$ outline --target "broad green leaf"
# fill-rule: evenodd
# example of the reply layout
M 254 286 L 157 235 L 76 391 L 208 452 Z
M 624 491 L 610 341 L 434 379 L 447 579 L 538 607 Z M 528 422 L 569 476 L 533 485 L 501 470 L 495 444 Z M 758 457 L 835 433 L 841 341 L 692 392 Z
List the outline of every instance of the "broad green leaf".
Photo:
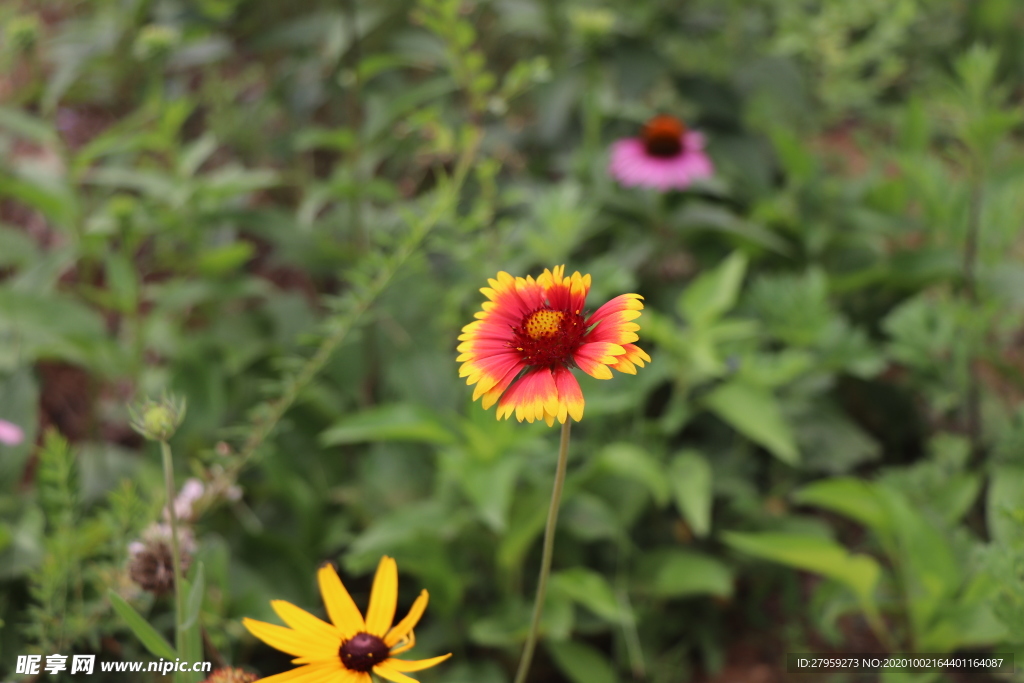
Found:
M 457 479 L 467 497 L 474 502 L 481 518 L 494 532 L 503 533 L 507 527 L 509 510 L 516 484 L 525 459 L 512 457 L 483 461 L 470 457 L 463 457 L 450 464 L 449 468 Z
M 696 595 L 712 595 L 723 598 L 731 597 L 733 590 L 733 572 L 719 560 L 709 556 L 695 552 L 680 550 L 672 550 L 656 554 L 647 560 L 642 574 L 643 582 L 637 589 L 660 598 L 675 598 Z
M 557 666 L 573 683 L 618 683 L 620 679 L 614 668 L 605 655 L 593 647 L 578 642 L 566 641 L 564 642 L 547 642 L 546 646 Z
M 867 526 L 884 537 L 888 537 L 892 531 L 892 526 L 884 507 L 876 494 L 874 484 L 852 477 L 837 477 L 816 482 L 797 491 L 792 496 L 795 503 L 803 505 L 811 505 L 823 508 L 852 519 Z
M 711 525 L 712 485 L 712 471 L 705 457 L 697 451 L 687 450 L 675 456 L 669 466 L 668 479 L 677 508 L 689 525 L 696 536 L 703 537 L 709 533 Z
M 631 619 L 630 615 L 624 614 L 612 588 L 603 575 L 589 569 L 578 567 L 554 573 L 549 580 L 549 589 L 554 594 L 567 597 L 607 620 L 617 622 Z
M 689 324 L 695 327 L 704 327 L 732 309 L 735 305 L 746 269 L 747 259 L 741 252 L 734 252 L 714 269 L 699 276 L 682 294 L 679 301 L 679 310 Z
M 30 172 L 24 170 L 19 177 L 0 175 L 0 197 L 9 196 L 38 210 L 57 226 L 66 231 L 70 231 L 74 226 L 78 212 L 78 203 L 76 194 L 61 177 L 48 176 L 46 171 L 34 169 Z
M 921 633 L 930 626 L 937 614 L 947 606 L 961 588 L 963 579 L 961 567 L 950 543 L 931 520 L 925 518 L 918 509 L 907 498 L 905 494 L 886 485 L 878 484 L 875 489 L 891 523 L 896 541 L 892 561 L 909 596 L 909 615 L 914 632 Z
M 791 430 L 788 424 L 783 418 L 777 401 L 773 394 L 765 389 L 734 381 L 730 381 L 722 384 L 703 398 L 705 406 L 748 438 L 762 446 L 785 463 L 795 466 L 799 459 L 799 453 Z
M 256 249 L 251 242 L 240 241 L 234 243 L 207 249 L 198 258 L 196 264 L 198 270 L 205 275 L 216 276 L 231 272 L 239 268 L 251 259 Z
M 112 294 L 112 302 L 117 311 L 128 312 L 135 309 L 139 294 L 138 276 L 131 261 L 122 253 L 112 253 L 107 256 L 106 263 L 106 274 L 107 284 Z
M 837 581 L 849 587 L 857 596 L 865 613 L 873 623 L 878 624 L 878 610 L 873 594 L 881 574 L 881 568 L 877 561 L 866 555 L 849 553 L 845 548 L 832 540 L 816 536 L 788 533 L 749 533 L 727 532 L 722 536 L 725 543 L 735 549 L 760 558 L 780 563 L 797 569 L 817 573 Z
M 439 444 L 449 444 L 455 440 L 454 435 L 423 409 L 411 404 L 392 404 L 369 409 L 351 416 L 344 417 L 320 435 L 320 442 L 326 446 L 348 444 L 369 441 L 412 441 Z
M 198 139 L 191 143 L 184 149 L 178 162 L 178 174 L 184 177 L 192 177 L 213 153 L 217 147 L 216 137 L 211 132 L 207 132 Z
M 0 128 L 5 129 L 27 140 L 44 145 L 55 145 L 59 140 L 56 132 L 49 123 L 33 116 L 21 109 L 10 107 L 0 107 Z
M 647 487 L 657 505 L 662 508 L 668 501 L 670 492 L 663 465 L 642 448 L 630 443 L 621 442 L 610 444 L 603 449 L 597 459 L 599 466 L 619 476 L 633 479 Z
M 0 224 L 0 268 L 19 267 L 29 264 L 38 256 L 40 251 L 33 239 L 20 229 Z
M 527 636 L 531 619 L 531 610 L 524 603 L 492 610 L 484 617 L 472 623 L 469 628 L 469 637 L 472 642 L 489 647 L 504 647 L 522 643 Z M 542 639 L 565 640 L 571 633 L 574 621 L 573 602 L 563 597 L 548 594 L 541 619 L 540 630 Z
M 1003 546 L 1011 548 L 1020 546 L 1024 540 L 1024 466 L 1004 465 L 994 469 L 990 478 L 987 499 L 987 525 L 994 541 Z
M 128 603 L 111 589 L 108 592 L 108 596 L 114 609 L 149 652 L 156 656 L 172 661 L 178 656 L 172 646 Z
M 672 215 L 673 223 L 688 232 L 703 231 L 719 232 L 734 236 L 745 242 L 753 243 L 782 255 L 790 255 L 791 249 L 786 241 L 761 224 L 746 219 L 720 206 L 708 203 L 688 202 Z
M 583 492 L 575 495 L 564 503 L 564 507 L 559 516 L 559 526 L 583 541 L 613 540 L 618 541 L 623 540 L 626 533 L 621 519 L 616 510 L 603 499 L 593 494 Z

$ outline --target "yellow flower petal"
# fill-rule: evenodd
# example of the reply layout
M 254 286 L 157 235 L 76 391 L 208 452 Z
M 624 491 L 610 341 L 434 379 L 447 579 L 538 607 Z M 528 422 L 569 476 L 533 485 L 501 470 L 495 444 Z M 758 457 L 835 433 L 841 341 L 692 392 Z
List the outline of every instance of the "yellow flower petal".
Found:
M 382 664 L 373 667 L 373 672 L 379 676 L 395 683 L 419 683 L 418 681 Z
M 420 596 L 415 600 L 406 617 L 393 627 L 384 638 L 385 644 L 392 647 L 405 637 L 418 623 L 427 606 L 429 597 L 427 590 L 422 590 Z
M 278 615 L 288 626 L 324 647 L 335 648 L 339 647 L 343 637 L 341 633 L 335 626 L 328 624 L 285 600 L 271 600 L 271 606 Z
M 347 639 L 366 629 L 365 623 L 361 614 L 348 592 L 344 587 L 333 566 L 325 563 L 318 571 L 318 582 L 328 615 L 341 634 L 343 638 Z
M 398 579 L 396 561 L 392 558 L 384 556 L 380 562 L 374 578 L 366 620 L 366 633 L 383 638 L 392 626 L 397 603 Z
M 258 679 L 263 683 L 338 683 L 340 675 L 346 671 L 341 664 L 339 659 L 335 661 L 306 665 L 268 677 Z
M 331 648 L 325 648 L 323 643 L 316 641 L 311 641 L 307 634 L 284 627 L 248 618 L 243 618 L 242 623 L 252 634 L 275 649 L 300 657 L 318 658 L 325 658 L 331 655 Z M 336 653 L 337 644 L 333 648 Z
M 436 665 L 451 657 L 451 653 L 429 659 L 410 661 L 390 658 L 381 664 L 398 672 L 412 672 L 422 670 Z

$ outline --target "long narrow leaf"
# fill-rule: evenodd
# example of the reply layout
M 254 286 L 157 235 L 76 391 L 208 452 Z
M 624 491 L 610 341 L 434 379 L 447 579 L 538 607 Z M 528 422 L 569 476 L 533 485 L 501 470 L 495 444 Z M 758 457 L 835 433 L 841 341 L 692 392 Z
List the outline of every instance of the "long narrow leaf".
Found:
M 108 595 L 114 609 L 149 652 L 156 656 L 172 661 L 176 659 L 177 655 L 173 647 L 127 602 L 113 591 L 109 590 Z

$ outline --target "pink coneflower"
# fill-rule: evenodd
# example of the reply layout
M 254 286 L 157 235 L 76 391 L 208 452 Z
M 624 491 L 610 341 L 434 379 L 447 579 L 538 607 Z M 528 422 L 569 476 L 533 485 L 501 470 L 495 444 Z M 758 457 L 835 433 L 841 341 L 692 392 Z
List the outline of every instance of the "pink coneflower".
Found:
M 19 426 L 1 419 L 0 420 L 0 443 L 13 446 L 21 443 L 24 438 L 24 432 Z
M 655 116 L 645 125 L 639 138 L 630 138 L 617 141 L 612 145 L 609 171 L 622 185 L 651 187 L 662 191 L 687 188 L 694 180 L 711 176 L 713 172 L 712 163 L 704 151 L 704 139 L 701 133 L 688 130 L 684 124 L 673 116 Z

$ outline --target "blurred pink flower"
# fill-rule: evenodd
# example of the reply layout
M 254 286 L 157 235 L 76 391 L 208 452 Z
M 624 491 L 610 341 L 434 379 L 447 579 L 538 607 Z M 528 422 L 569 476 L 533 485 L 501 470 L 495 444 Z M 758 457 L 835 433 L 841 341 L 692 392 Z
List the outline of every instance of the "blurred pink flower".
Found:
M 636 186 L 651 187 L 663 192 L 669 189 L 685 189 L 695 180 L 711 176 L 714 171 L 712 163 L 704 151 L 704 138 L 701 133 L 687 130 L 682 122 L 670 116 L 656 116 L 644 126 L 640 137 L 620 140 L 612 144 L 609 171 L 623 186 Z
M 21 443 L 24 438 L 24 432 L 20 427 L 4 420 L 0 419 L 0 443 L 13 446 Z

